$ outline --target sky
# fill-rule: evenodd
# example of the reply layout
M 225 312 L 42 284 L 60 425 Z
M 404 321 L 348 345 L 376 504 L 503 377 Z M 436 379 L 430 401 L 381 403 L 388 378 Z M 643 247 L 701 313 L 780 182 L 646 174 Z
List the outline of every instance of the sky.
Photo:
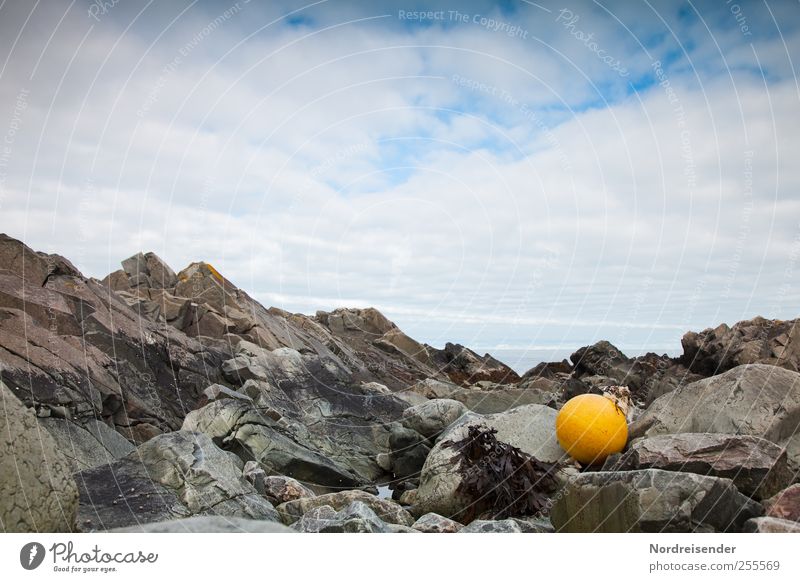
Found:
M 684 2 L 349 2 L 143 2 L 136 0 L 17 2 L 0 3 L 0 229 L 37 250 L 65 255 L 88 276 L 102 278 L 137 251 L 154 251 L 177 270 L 203 259 L 264 304 L 304 313 L 343 307 L 375 306 L 411 336 L 439 347 L 450 340 L 478 349 L 573 349 L 605 338 L 625 350 L 679 353 L 683 333 L 754 317 L 796 318 L 800 301 L 800 82 L 800 2 Z

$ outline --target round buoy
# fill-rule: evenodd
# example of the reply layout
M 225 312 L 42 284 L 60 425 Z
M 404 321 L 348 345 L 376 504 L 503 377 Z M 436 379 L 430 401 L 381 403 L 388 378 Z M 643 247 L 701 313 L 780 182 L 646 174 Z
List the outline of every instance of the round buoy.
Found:
M 583 394 L 570 399 L 559 412 L 556 418 L 556 433 L 559 444 L 572 458 L 584 464 L 601 464 L 609 455 L 623 451 L 627 442 L 628 433 L 626 416 L 613 400 L 607 397 L 595 394 Z

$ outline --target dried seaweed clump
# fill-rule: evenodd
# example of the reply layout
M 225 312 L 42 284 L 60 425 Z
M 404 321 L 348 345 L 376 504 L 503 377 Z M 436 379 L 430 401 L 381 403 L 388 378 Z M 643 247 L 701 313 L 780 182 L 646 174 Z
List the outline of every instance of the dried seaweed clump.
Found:
M 467 522 L 477 518 L 500 519 L 538 515 L 548 506 L 548 496 L 556 490 L 556 483 L 553 475 L 557 465 L 543 462 L 511 445 L 497 440 L 496 429 L 475 425 L 468 427 L 468 435 L 460 441 L 447 441 L 443 446 L 453 448 L 457 453 L 453 461 L 457 466 L 462 478 L 457 491 L 474 501 L 461 517 Z

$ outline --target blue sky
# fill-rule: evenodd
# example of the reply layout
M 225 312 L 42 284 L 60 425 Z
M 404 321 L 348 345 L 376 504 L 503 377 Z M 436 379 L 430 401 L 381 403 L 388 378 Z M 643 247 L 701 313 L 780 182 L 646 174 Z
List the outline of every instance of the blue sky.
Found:
M 262 302 L 305 313 L 342 306 L 377 306 L 413 337 L 438 345 L 454 340 L 477 348 L 544 346 L 573 348 L 607 338 L 627 350 L 677 351 L 682 332 L 758 316 L 796 318 L 800 251 L 798 139 L 800 7 L 797 2 L 340 2 L 140 2 L 76 2 L 6 2 L 0 9 L 0 128 L 10 141 L 0 162 L 0 229 L 36 248 L 65 254 L 88 275 L 102 277 L 137 250 L 154 250 L 177 269 L 194 260 L 207 260 Z M 423 19 L 407 16 L 420 10 L 435 13 Z

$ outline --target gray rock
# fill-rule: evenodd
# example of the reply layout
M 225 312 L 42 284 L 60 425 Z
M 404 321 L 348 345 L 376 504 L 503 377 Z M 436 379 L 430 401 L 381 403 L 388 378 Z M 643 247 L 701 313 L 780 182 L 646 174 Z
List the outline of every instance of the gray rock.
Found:
M 634 471 L 583 473 L 572 479 L 556 497 L 549 517 L 558 532 L 706 532 L 741 531 L 745 521 L 763 514 L 762 506 L 740 493 L 729 479 L 652 469 Z
M 323 505 L 312 509 L 307 512 L 298 520 L 291 525 L 292 529 L 305 533 L 398 533 L 410 531 L 417 532 L 406 526 L 388 523 L 380 519 L 370 506 L 359 500 L 355 500 L 338 512 L 328 505 Z
M 99 530 L 204 514 L 279 521 L 279 517 L 273 506 L 242 476 L 242 469 L 233 456 L 219 448 L 203 433 L 179 431 L 157 436 L 120 461 L 77 473 L 77 481 L 81 490 L 81 505 L 79 515 L 79 525 L 83 531 Z
M 273 521 L 248 519 L 228 516 L 196 516 L 187 518 L 144 524 L 109 530 L 109 533 L 295 533 L 294 530 L 280 523 Z
M 475 520 L 460 530 L 460 533 L 548 533 L 547 529 L 543 527 L 535 525 L 527 521 L 519 519 L 510 518 L 503 520 Z
M 740 491 L 749 496 L 759 499 L 772 496 L 790 484 L 793 476 L 787 468 L 785 451 L 774 443 L 757 437 L 730 435 L 715 433 L 682 433 L 674 435 L 663 435 L 639 439 L 629 443 L 627 451 L 622 455 L 611 470 L 631 470 L 651 468 L 687 472 L 730 478 Z
M 113 462 L 119 458 L 114 456 L 88 431 L 82 427 L 68 420 L 52 417 L 40 418 L 39 422 L 59 445 L 59 450 L 69 463 L 70 471 L 74 472 Z M 131 451 L 134 447 L 129 443 Z
M 230 399 L 213 402 L 202 408 L 189 413 L 184 420 L 183 429 L 202 432 L 233 450 L 244 460 L 255 460 L 272 473 L 290 476 L 309 483 L 337 487 L 358 485 L 360 480 L 344 467 L 338 465 L 322 454 L 298 443 L 293 435 L 281 424 L 254 408 L 251 403 Z
M 751 364 L 737 367 L 723 374 L 689 384 L 659 398 L 629 427 L 630 438 L 690 432 L 703 432 L 748 435 L 764 438 L 778 444 L 796 434 L 800 428 L 800 374 L 779 367 L 761 364 Z
M 390 432 L 389 441 L 391 470 L 396 478 L 417 477 L 430 451 L 427 441 L 424 437 L 415 431 L 399 425 L 393 425 Z
M 746 533 L 800 533 L 800 523 L 794 521 L 772 517 L 759 517 L 748 520 L 744 525 L 743 530 Z
M 6 385 L 0 382 L 0 529 L 5 532 L 67 532 L 74 531 L 78 504 L 78 492 L 67 460 L 59 453 L 57 445 L 51 436 L 40 427 L 33 412 L 25 407 Z
M 463 525 L 455 521 L 435 513 L 426 513 L 414 522 L 412 527 L 417 530 L 424 533 L 456 533 L 462 529 Z
M 503 387 L 503 388 L 485 391 L 469 389 L 462 389 L 452 394 L 451 398 L 463 403 L 468 410 L 481 414 L 491 414 L 505 412 L 517 407 L 530 404 L 545 405 L 553 405 L 558 401 L 558 396 L 555 392 L 540 389 L 535 387 L 521 388 Z
M 321 495 L 311 498 L 304 498 L 284 503 L 278 506 L 277 509 L 284 523 L 290 524 L 296 521 L 312 509 L 326 505 L 330 506 L 335 510 L 339 511 L 345 508 L 355 501 L 360 501 L 374 511 L 380 520 L 388 523 L 407 526 L 411 526 L 415 521 L 410 514 L 398 504 L 389 500 L 382 499 L 360 490 L 351 490 Z
M 304 533 L 320 533 L 323 529 L 337 524 L 337 513 L 335 509 L 328 505 L 323 505 L 311 509 L 307 512 L 291 525 L 292 530 Z
M 84 427 L 109 453 L 113 458 L 118 459 L 127 455 L 136 448 L 133 444 L 119 433 L 105 423 L 95 419 L 90 419 L 84 422 Z
M 475 424 L 497 429 L 497 440 L 510 444 L 542 461 L 557 462 L 565 456 L 555 437 L 555 420 L 557 413 L 554 409 L 539 405 L 527 405 L 502 413 L 487 416 L 467 415 L 444 433 L 428 455 L 420 476 L 420 485 L 416 495 L 414 510 L 416 515 L 432 512 L 455 518 L 473 502 L 456 491 L 462 479 L 454 462 L 455 450 L 443 445 L 448 442 L 462 440 L 467 434 L 468 426 Z
M 404 426 L 428 438 L 435 437 L 464 414 L 467 410 L 463 403 L 448 399 L 435 399 L 416 406 L 409 407 L 403 413 L 402 422 Z
M 244 465 L 242 473 L 244 477 L 254 488 L 258 493 L 264 495 L 266 491 L 266 483 L 267 475 L 263 468 L 255 461 L 247 461 Z

